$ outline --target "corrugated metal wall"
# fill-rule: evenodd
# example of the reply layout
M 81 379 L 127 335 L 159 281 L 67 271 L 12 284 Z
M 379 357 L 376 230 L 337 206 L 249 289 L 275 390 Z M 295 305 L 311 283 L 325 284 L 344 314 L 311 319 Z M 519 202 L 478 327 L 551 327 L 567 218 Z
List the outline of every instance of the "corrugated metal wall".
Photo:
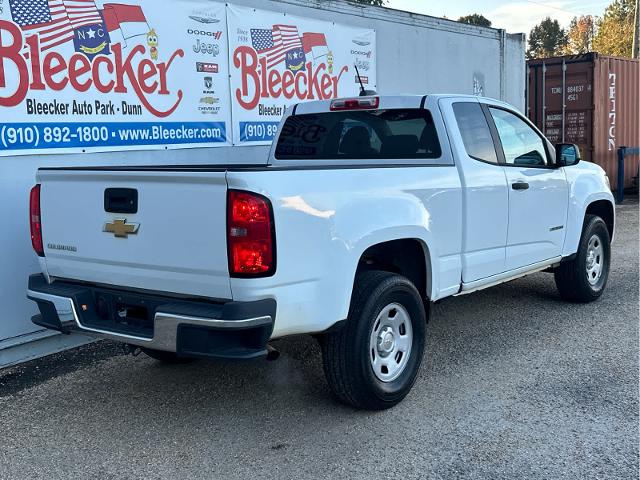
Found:
M 616 188 L 618 166 L 617 151 L 620 146 L 633 147 L 640 147 L 640 61 L 611 57 L 598 57 L 594 64 L 594 79 L 595 83 L 594 102 L 596 115 L 594 125 L 594 156 L 607 172 L 612 184 L 612 188 Z M 624 182 L 625 188 L 631 186 L 633 178 L 639 174 L 639 164 L 638 155 L 625 159 L 625 177 Z

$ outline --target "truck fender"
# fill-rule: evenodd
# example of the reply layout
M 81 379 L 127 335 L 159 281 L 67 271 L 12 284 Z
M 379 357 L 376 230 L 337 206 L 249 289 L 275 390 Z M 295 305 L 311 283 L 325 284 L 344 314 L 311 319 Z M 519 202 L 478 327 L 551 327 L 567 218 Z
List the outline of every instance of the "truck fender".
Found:
M 613 241 L 613 227 L 615 223 L 615 205 L 611 193 L 605 191 L 582 195 L 574 195 L 573 189 L 571 190 L 567 221 L 567 228 L 562 256 L 569 256 L 576 253 L 581 236 L 585 217 L 590 206 L 600 201 L 605 201 L 610 203 L 613 217 L 611 223 L 611 241 Z
M 437 269 L 433 269 L 434 261 L 434 254 L 433 247 L 435 243 L 432 238 L 432 234 L 425 228 L 418 226 L 406 226 L 402 227 L 391 227 L 373 231 L 361 239 L 354 248 L 354 252 L 353 257 L 356 261 L 352 264 L 350 274 L 352 289 L 354 284 L 357 271 L 360 265 L 361 260 L 367 251 L 371 251 L 373 248 L 400 241 L 415 241 L 421 246 L 424 257 L 423 264 L 426 283 L 424 291 L 419 292 L 427 299 L 434 298 L 437 292 L 435 290 L 438 284 L 438 276 Z

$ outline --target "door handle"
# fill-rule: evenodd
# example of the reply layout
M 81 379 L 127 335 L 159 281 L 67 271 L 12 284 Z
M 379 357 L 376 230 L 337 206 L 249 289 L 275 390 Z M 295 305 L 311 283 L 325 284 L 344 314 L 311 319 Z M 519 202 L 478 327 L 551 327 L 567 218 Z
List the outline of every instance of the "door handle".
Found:
M 529 189 L 529 184 L 526 182 L 516 182 L 512 184 L 512 189 L 515 190 L 525 190 Z
M 126 188 L 107 188 L 104 193 L 104 208 L 106 212 L 124 214 L 136 214 L 138 211 L 138 192 L 136 189 Z

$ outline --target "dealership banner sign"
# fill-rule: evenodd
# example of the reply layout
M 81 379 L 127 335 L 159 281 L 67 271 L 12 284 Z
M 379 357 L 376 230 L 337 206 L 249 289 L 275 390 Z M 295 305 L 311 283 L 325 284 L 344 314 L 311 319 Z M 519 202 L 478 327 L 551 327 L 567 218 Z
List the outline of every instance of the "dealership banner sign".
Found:
M 175 0 L 168 2 L 153 0 L 122 0 L 122 4 L 98 0 L 0 0 L 0 154 L 100 151 L 230 145 L 231 118 L 227 32 L 225 4 L 199 0 Z
M 267 144 L 272 141 L 286 106 L 312 100 L 325 100 L 343 96 L 357 95 L 361 91 L 355 68 L 356 64 L 365 89 L 376 89 L 376 57 L 375 31 L 251 8 L 228 5 L 227 13 L 233 128 L 233 143 L 239 145 Z

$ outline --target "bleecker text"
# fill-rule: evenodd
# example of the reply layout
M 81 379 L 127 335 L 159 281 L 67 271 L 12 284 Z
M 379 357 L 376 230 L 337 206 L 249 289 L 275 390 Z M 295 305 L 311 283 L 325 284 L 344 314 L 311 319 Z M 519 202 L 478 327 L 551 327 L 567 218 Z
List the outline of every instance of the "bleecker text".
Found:
M 86 92 L 93 88 L 101 93 L 127 93 L 132 89 L 146 110 L 157 117 L 167 117 L 176 110 L 183 98 L 182 90 L 172 93 L 167 83 L 167 75 L 176 57 L 184 57 L 184 50 L 177 49 L 166 62 L 156 64 L 144 57 L 147 49 L 141 45 L 131 48 L 126 56 L 120 44 L 112 45 L 113 57 L 98 55 L 92 60 L 77 52 L 67 59 L 57 52 L 42 53 L 38 36 L 28 36 L 23 43 L 21 30 L 11 22 L 0 20 L 0 89 L 7 88 L 5 67 L 12 64 L 20 74 L 14 92 L 7 96 L 0 96 L 0 106 L 7 107 L 17 106 L 23 102 L 30 91 L 61 91 L 69 87 L 78 92 Z M 155 95 L 175 95 L 176 101 L 168 110 L 157 110 L 151 103 L 150 98 Z M 21 53 L 25 46 L 28 50 L 28 58 Z
M 282 73 L 274 69 L 268 70 L 266 58 L 259 58 L 254 49 L 248 46 L 240 46 L 235 51 L 233 57 L 234 66 L 240 69 L 241 75 L 241 87 L 235 91 L 235 98 L 244 109 L 253 110 L 258 106 L 261 98 L 278 98 L 282 96 L 289 100 L 295 97 L 301 101 L 318 99 L 325 100 L 338 97 L 338 86 L 341 76 L 349 70 L 345 65 L 336 76 L 326 73 L 326 66 L 323 62 L 314 67 L 313 63 L 308 62 L 305 67 L 306 71 L 301 71 L 295 74 L 291 70 L 286 70 Z

